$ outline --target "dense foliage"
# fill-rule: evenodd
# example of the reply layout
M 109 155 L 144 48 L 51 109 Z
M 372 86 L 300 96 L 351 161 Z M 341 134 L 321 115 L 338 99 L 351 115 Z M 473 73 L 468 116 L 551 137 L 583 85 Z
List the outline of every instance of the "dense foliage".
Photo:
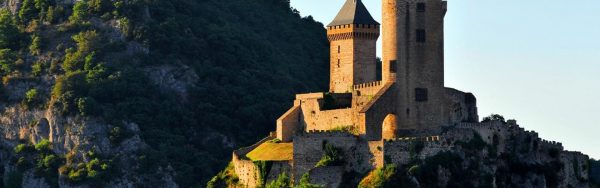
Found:
M 62 4 L 52 0 L 23 0 L 20 9 L 13 14 L 3 8 L 0 12 L 0 75 L 2 79 L 0 100 L 9 104 L 21 105 L 28 109 L 55 109 L 63 115 L 100 118 L 117 127 L 111 131 L 111 144 L 117 144 L 130 134 L 119 128 L 124 123 L 135 123 L 140 126 L 143 138 L 150 146 L 145 152 L 139 153 L 140 173 L 154 173 L 159 168 L 173 167 L 175 181 L 182 187 L 203 186 L 217 171 L 225 166 L 233 148 L 251 144 L 273 129 L 275 119 L 290 107 L 295 93 L 325 90 L 327 78 L 328 45 L 323 25 L 314 21 L 311 17 L 301 18 L 286 0 L 210 0 L 200 1 L 178 0 L 91 0 L 77 1 L 74 5 Z M 148 70 L 171 66 L 192 70 L 197 78 L 185 88 L 183 94 L 161 87 L 153 82 Z M 110 157 L 96 161 L 61 161 L 62 171 L 75 182 L 88 181 L 87 177 L 96 173 Z M 18 100 L 6 98 L 7 87 L 19 85 L 20 81 L 30 83 Z

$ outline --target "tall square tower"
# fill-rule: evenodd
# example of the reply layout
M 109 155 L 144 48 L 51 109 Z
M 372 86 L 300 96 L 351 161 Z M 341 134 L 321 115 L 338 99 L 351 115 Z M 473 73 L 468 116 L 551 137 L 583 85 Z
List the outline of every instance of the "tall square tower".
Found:
M 327 26 L 327 33 L 330 44 L 330 92 L 335 93 L 347 93 L 351 92 L 354 85 L 376 81 L 376 42 L 379 36 L 380 30 L 380 24 L 374 20 L 364 5 L 360 0 L 347 0 L 335 19 Z

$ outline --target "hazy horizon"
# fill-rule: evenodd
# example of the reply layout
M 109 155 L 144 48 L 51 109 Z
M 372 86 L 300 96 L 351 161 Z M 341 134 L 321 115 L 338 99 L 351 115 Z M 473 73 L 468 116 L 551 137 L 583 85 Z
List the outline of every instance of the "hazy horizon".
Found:
M 593 158 L 600 159 L 600 142 L 596 137 L 600 132 L 600 119 L 595 118 L 595 112 L 600 112 L 596 107 L 600 106 L 600 41 L 600 25 L 596 19 L 600 18 L 600 1 L 584 0 L 569 4 L 562 1 L 523 1 L 515 0 L 497 1 L 489 0 L 467 1 L 449 0 L 445 22 L 445 86 L 474 93 L 477 98 L 480 118 L 493 113 L 501 114 L 508 119 L 516 119 L 523 128 L 538 132 L 541 138 L 561 142 L 566 150 L 583 152 Z M 311 15 L 316 20 L 328 25 L 346 0 L 291 0 L 291 5 L 305 16 Z M 362 0 L 377 21 L 381 22 L 381 0 Z M 381 56 L 381 42 L 378 44 L 378 56 Z

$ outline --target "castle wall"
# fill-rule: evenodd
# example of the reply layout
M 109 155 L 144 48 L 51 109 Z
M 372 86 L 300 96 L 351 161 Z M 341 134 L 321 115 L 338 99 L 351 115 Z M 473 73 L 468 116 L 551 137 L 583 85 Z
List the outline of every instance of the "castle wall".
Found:
M 478 122 L 479 119 L 476 102 L 476 99 L 474 95 L 470 93 L 466 93 L 452 88 L 445 88 L 445 93 L 446 99 L 445 108 L 443 109 L 444 113 L 445 121 L 444 125 L 453 125 L 457 123 L 466 122 Z
M 288 177 L 292 177 L 292 161 L 273 161 L 272 164 L 270 171 L 269 169 L 269 174 L 267 175 L 267 179 L 266 183 L 269 183 L 276 180 L 282 173 L 285 173 Z
M 293 138 L 297 131 L 302 131 L 301 112 L 300 106 L 294 106 L 290 109 L 283 115 L 277 120 L 277 138 L 283 142 L 291 142 Z
M 310 181 L 313 184 L 322 185 L 325 187 L 331 188 L 335 188 L 339 187 L 342 183 L 344 171 L 344 168 L 339 166 L 330 166 L 328 167 L 321 167 L 315 168 L 309 171 Z
M 374 155 L 370 151 L 368 143 L 351 134 L 343 132 L 311 132 L 296 136 L 294 139 L 294 169 L 295 179 L 298 180 L 304 174 L 308 172 L 315 167 L 323 155 L 324 151 L 323 147 L 327 143 L 331 144 L 340 150 L 343 154 L 345 161 L 347 162 L 344 167 L 345 171 L 367 172 L 373 168 L 371 161 Z
M 239 149 L 234 151 L 232 155 L 232 162 L 234 166 L 234 171 L 238 176 L 240 183 L 248 187 L 257 187 L 260 182 L 258 171 L 259 171 L 256 166 L 252 161 L 245 158 L 245 155 L 249 152 L 253 150 L 260 145 L 264 143 L 274 139 L 276 135 L 272 134 L 270 136 L 263 139 L 256 143 L 251 146 Z
M 560 161 L 565 164 L 563 170 L 561 174 L 563 178 L 559 187 L 586 187 L 590 186 L 586 183 L 590 181 L 589 174 L 589 156 L 583 154 L 579 152 L 564 152 L 561 154 Z M 574 183 L 577 182 L 577 184 Z
M 305 126 L 305 131 L 314 130 L 329 130 L 340 127 L 347 126 L 352 126 L 355 124 L 353 119 L 355 114 L 352 108 L 337 109 L 331 110 L 326 110 L 322 111 L 319 104 L 318 99 L 311 99 L 309 100 L 303 100 L 301 108 L 302 113 L 301 116 L 303 122 Z
M 410 147 L 418 140 L 414 139 L 400 139 L 396 140 L 389 140 L 384 142 L 383 152 L 384 154 L 384 159 L 388 161 L 385 162 L 400 165 L 410 164 L 411 160 L 411 156 Z M 434 140 L 433 138 L 429 139 L 419 138 L 419 142 L 423 142 L 424 146 L 423 150 L 419 152 L 416 156 L 420 159 L 425 159 L 429 157 L 433 156 L 443 151 L 447 151 L 449 148 L 444 146 L 443 141 L 439 140 L 439 138 Z
M 358 118 L 358 125 L 367 140 L 382 140 L 382 130 L 383 122 L 385 118 L 388 114 L 396 114 L 396 108 L 395 103 L 397 95 L 396 90 L 392 87 L 393 83 L 387 83 L 375 96 L 372 100 L 359 111 Z

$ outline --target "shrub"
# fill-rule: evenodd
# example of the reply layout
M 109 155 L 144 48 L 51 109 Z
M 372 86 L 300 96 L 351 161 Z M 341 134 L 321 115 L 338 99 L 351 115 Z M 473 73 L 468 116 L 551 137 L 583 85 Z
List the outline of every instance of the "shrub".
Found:
M 295 188 L 324 188 L 324 186 L 315 184 L 311 184 L 310 181 L 310 177 L 308 173 L 305 173 L 301 178 L 298 184 L 298 185 L 295 186 Z
M 21 35 L 21 33 L 18 28 L 15 22 L 13 21 L 12 16 L 9 10 L 7 9 L 0 9 L 0 49 L 10 49 L 15 50 L 18 48 Z
M 41 76 L 44 70 L 44 63 L 42 62 L 38 62 L 34 63 L 31 67 L 32 71 L 31 70 L 32 75 L 37 76 Z
M 30 145 L 24 144 L 20 144 L 16 146 L 15 146 L 14 151 L 17 155 L 18 154 L 26 153 L 34 151 L 34 147 L 33 147 Z
M 74 25 L 83 24 L 88 19 L 89 15 L 89 8 L 87 3 L 85 2 L 87 1 L 77 1 L 73 7 L 73 10 L 71 15 L 69 18 L 69 22 Z
M 380 168 L 376 169 L 370 173 L 360 182 L 358 187 L 361 188 L 374 188 L 393 187 L 393 185 L 398 183 L 392 180 L 396 178 L 395 177 L 397 172 L 397 167 L 394 165 L 386 165 L 382 168 Z
M 83 97 L 85 98 L 78 98 L 77 101 L 77 107 L 80 115 L 83 116 L 88 116 L 96 114 L 97 109 L 96 105 L 97 105 L 95 100 L 93 98 L 87 97 Z
M 490 116 L 486 117 L 483 118 L 482 122 L 486 122 L 497 121 L 505 122 L 505 118 L 501 115 L 497 114 L 491 114 Z
M 23 100 L 22 104 L 27 108 L 33 108 L 38 106 L 41 102 L 41 98 L 39 93 L 37 89 L 34 88 L 29 90 L 25 93 L 25 97 Z
M 342 165 L 344 161 L 343 158 L 342 153 L 338 150 L 340 149 L 336 148 L 331 144 L 327 143 L 324 147 L 324 153 L 322 157 L 315 167 L 332 166 L 337 166 Z
M 39 55 L 41 51 L 42 45 L 42 41 L 40 37 L 41 36 L 35 35 L 32 36 L 32 41 L 30 46 L 29 47 L 30 53 L 33 55 Z
M 288 175 L 284 172 L 280 174 L 276 180 L 274 180 L 268 184 L 267 184 L 266 188 L 289 188 L 290 186 L 290 179 Z
M 210 180 L 207 184 L 207 188 L 211 188 L 230 187 L 236 187 L 237 184 L 238 186 L 239 180 L 237 175 L 235 172 L 234 168 L 233 163 L 229 163 L 229 164 L 224 170 L 220 172 Z
M 355 126 L 349 125 L 351 126 L 339 126 L 331 130 L 333 131 L 344 132 L 357 135 L 358 133 L 359 135 L 359 131 Z
M 0 49 L 0 75 L 5 75 L 13 72 L 14 71 L 16 67 L 15 63 L 16 59 L 16 55 L 12 50 L 8 49 Z M 1 34 L 0 32 L 0 36 L 1 38 Z
M 33 0 L 23 0 L 21 4 L 21 6 L 18 13 L 18 16 L 21 22 L 26 23 L 27 23 L 35 18 L 38 13 L 37 9 L 35 9 L 35 4 Z
M 43 152 L 47 152 L 52 150 L 51 145 L 52 147 L 52 143 L 49 140 L 45 139 L 42 140 L 36 144 L 35 145 L 35 149 L 38 151 Z

